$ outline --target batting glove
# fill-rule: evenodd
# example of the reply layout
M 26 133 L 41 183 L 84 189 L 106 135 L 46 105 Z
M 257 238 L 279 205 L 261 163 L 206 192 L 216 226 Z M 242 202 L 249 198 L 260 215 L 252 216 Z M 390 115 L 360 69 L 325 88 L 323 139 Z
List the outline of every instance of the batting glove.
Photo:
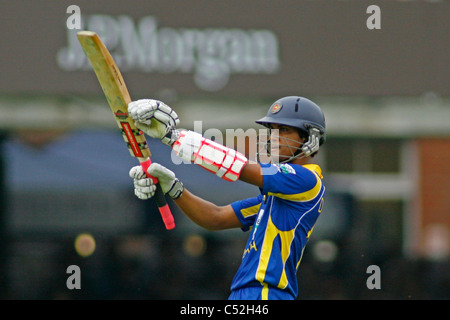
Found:
M 184 190 L 182 182 L 178 180 L 173 172 L 158 163 L 152 163 L 148 169 L 148 173 L 159 180 L 159 183 L 164 193 L 169 195 L 172 199 L 178 199 Z M 142 200 L 146 200 L 151 198 L 155 195 L 156 189 L 152 179 L 148 178 L 141 166 L 136 166 L 130 169 L 129 175 L 134 181 L 134 192 L 137 197 Z
M 128 110 L 129 114 L 135 121 L 136 127 L 141 130 L 149 136 L 153 138 L 162 139 L 180 123 L 177 113 L 164 103 L 160 101 L 151 99 L 142 99 L 140 100 L 134 101 L 128 104 Z

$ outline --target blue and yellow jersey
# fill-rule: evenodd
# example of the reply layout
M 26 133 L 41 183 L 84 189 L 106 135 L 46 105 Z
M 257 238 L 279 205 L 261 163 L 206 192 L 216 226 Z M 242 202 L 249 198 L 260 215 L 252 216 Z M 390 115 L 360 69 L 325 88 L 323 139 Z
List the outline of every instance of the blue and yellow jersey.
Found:
M 261 164 L 264 177 L 263 187 L 259 196 L 235 202 L 231 204 L 245 231 L 251 230 L 243 255 L 241 265 L 233 280 L 231 288 L 233 293 L 245 288 L 252 288 L 260 292 L 259 298 L 264 299 L 281 297 L 293 299 L 297 296 L 298 290 L 296 274 L 302 257 L 303 251 L 313 229 L 315 223 L 322 209 L 325 188 L 322 182 L 322 174 L 319 165 L 307 165 L 283 164 L 279 165 Z M 244 299 L 244 296 L 236 296 L 240 299 Z M 248 299 L 257 299 L 255 296 Z

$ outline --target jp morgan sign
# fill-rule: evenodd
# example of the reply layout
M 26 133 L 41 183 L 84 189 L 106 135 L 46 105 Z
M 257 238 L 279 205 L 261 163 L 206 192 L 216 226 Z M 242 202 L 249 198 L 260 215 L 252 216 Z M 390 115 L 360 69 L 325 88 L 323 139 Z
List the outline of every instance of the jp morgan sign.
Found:
M 181 97 L 200 95 L 213 98 L 226 97 L 265 97 L 269 101 L 288 94 L 339 96 L 351 95 L 360 96 L 418 96 L 430 91 L 443 96 L 450 96 L 447 43 L 449 26 L 448 11 L 450 2 L 396 1 L 383 1 L 381 7 L 381 29 L 368 30 L 366 10 L 374 1 L 362 0 L 334 1 L 269 1 L 262 7 L 260 1 L 242 1 L 242 6 L 232 6 L 226 1 L 194 0 L 149 1 L 67 0 L 40 0 L 36 1 L 6 1 L 0 12 L 3 33 L 1 40 L 6 49 L 0 51 L 0 95 L 18 95 L 31 94 L 55 96 L 69 96 L 100 95 L 98 83 L 75 35 L 76 31 L 67 29 L 67 8 L 74 3 L 80 7 L 83 20 L 78 28 L 95 30 L 106 43 L 120 66 L 133 98 L 157 96 L 166 89 L 174 91 Z
M 275 33 L 267 29 L 215 28 L 205 28 L 201 29 L 185 28 L 178 29 L 159 26 L 156 18 L 152 16 L 144 16 L 137 22 L 128 16 L 92 15 L 83 17 L 81 29 L 96 31 L 105 43 L 119 67 L 123 71 L 163 74 L 192 74 L 196 86 L 205 91 L 216 91 L 225 87 L 233 74 L 253 74 L 257 75 L 274 74 L 280 70 L 279 47 L 279 42 Z M 58 50 L 56 57 L 58 66 L 65 71 L 91 70 L 89 63 L 81 48 L 76 37 L 77 30 L 67 30 L 67 46 Z

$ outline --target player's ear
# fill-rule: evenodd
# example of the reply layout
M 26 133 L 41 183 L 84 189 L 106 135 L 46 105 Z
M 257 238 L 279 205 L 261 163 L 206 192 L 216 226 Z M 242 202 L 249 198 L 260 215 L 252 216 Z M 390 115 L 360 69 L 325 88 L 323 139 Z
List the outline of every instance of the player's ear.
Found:
M 301 130 L 297 130 L 298 136 L 299 136 L 299 140 L 301 143 L 305 143 L 308 139 L 308 135 L 305 131 Z

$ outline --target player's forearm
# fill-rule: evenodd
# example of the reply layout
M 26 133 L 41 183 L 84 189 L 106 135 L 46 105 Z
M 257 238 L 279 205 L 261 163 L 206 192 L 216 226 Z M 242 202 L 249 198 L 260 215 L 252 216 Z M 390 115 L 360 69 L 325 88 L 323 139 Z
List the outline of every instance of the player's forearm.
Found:
M 188 218 L 198 225 L 204 228 L 212 231 L 215 230 L 220 230 L 237 227 L 240 227 L 240 221 L 230 213 L 232 210 L 230 205 L 226 206 L 218 206 L 193 194 L 185 189 L 180 198 L 176 199 L 175 202 Z

